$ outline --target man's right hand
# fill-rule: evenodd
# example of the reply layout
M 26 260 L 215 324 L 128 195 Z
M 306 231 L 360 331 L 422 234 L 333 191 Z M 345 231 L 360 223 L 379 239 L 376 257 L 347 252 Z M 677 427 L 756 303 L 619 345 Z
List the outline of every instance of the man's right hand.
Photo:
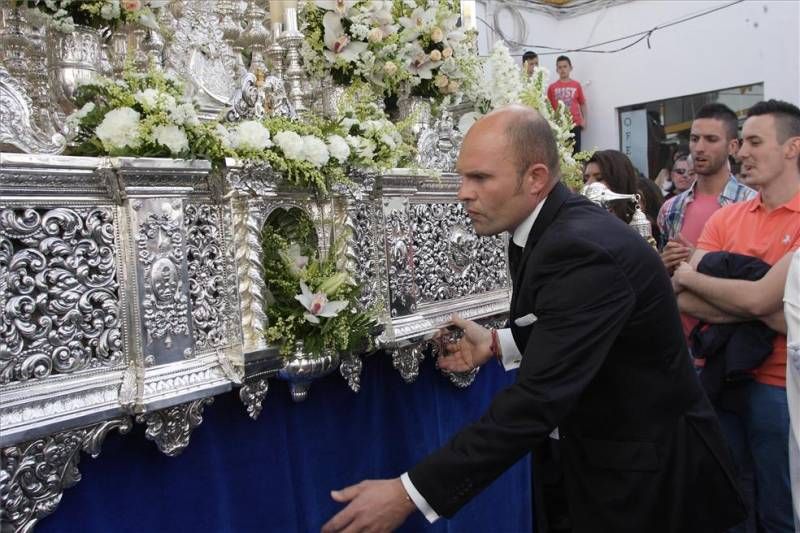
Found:
M 688 262 L 693 250 L 689 245 L 675 240 L 669 240 L 666 244 L 661 253 L 661 258 L 668 272 L 672 274 L 676 268 L 681 262 L 686 261 Z
M 492 339 L 490 331 L 473 321 L 463 319 L 457 315 L 453 315 L 451 324 L 463 330 L 463 336 L 458 341 L 449 343 L 446 347 L 448 354 L 439 357 L 437 361 L 438 366 L 443 370 L 454 372 L 465 372 L 470 371 L 488 361 L 492 357 L 491 348 Z

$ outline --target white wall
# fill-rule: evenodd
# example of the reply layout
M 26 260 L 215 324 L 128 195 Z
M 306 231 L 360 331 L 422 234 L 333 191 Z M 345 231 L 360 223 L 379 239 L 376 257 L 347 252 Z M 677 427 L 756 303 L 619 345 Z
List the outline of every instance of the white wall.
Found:
M 613 54 L 569 53 L 574 68 L 572 77 L 583 83 L 588 105 L 587 128 L 583 135 L 584 148 L 619 148 L 619 136 L 617 107 L 760 82 L 764 83 L 765 97 L 781 99 L 800 105 L 800 2 L 793 0 L 749 0 L 708 15 L 653 33 L 650 39 L 650 49 L 644 41 L 627 50 Z M 559 19 L 531 10 L 523 10 L 527 33 L 527 43 L 574 49 L 641 31 L 714 7 L 731 3 L 705 0 L 635 0 L 574 17 Z M 555 80 L 555 55 L 541 55 L 548 51 L 531 46 L 513 52 L 519 54 L 530 47 L 540 54 L 540 63 L 551 70 L 551 80 Z M 485 1 L 478 11 L 487 22 L 492 23 L 491 12 L 504 4 L 497 1 Z M 495 37 L 487 27 L 479 23 L 481 49 L 486 50 Z M 500 15 L 504 30 L 511 17 L 506 13 Z M 615 48 L 624 43 L 610 44 L 602 48 Z

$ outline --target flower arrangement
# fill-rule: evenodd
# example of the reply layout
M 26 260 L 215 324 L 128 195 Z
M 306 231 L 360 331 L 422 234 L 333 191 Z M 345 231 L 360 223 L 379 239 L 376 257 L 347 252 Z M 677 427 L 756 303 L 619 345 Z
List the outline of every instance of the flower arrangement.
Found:
M 74 134 L 75 148 L 71 151 L 77 155 L 97 155 L 167 157 L 203 157 L 203 152 L 192 149 L 202 145 L 201 141 L 208 133 L 198 120 L 195 105 L 184 97 L 182 87 L 178 81 L 155 70 L 144 74 L 127 71 L 121 79 L 114 81 L 104 78 L 99 78 L 77 88 L 75 102 L 78 109 L 66 119 L 67 126 Z
M 412 95 L 432 98 L 439 103 L 447 97 L 458 97 L 461 93 L 465 66 L 470 55 L 464 35 L 456 25 L 459 19 L 457 3 L 446 0 L 405 0 L 383 1 L 376 0 L 336 1 L 308 0 L 301 11 L 305 40 L 302 51 L 304 63 L 311 74 L 319 78 L 331 77 L 337 84 L 349 84 L 358 80 L 368 82 L 377 94 L 388 96 Z
M 70 33 L 74 31 L 76 25 L 81 25 L 97 28 L 101 28 L 122 23 L 137 23 L 153 29 L 159 29 L 152 9 L 165 5 L 167 0 L 25 0 L 25 5 L 29 8 L 39 12 L 47 21 L 50 26 L 64 33 Z
M 360 287 L 352 280 L 345 266 L 345 234 L 337 238 L 326 257 L 319 259 L 314 256 L 313 226 L 309 220 L 292 216 L 290 210 L 288 215 L 282 215 L 281 227 L 292 226 L 290 232 L 282 232 L 268 222 L 262 234 L 263 262 L 268 292 L 266 312 L 270 324 L 264 334 L 268 342 L 279 347 L 281 355 L 289 357 L 300 340 L 308 354 L 320 356 L 326 349 L 344 352 L 363 349 L 376 322 L 372 310 L 363 310 L 358 302 Z
M 72 154 L 188 158 L 209 159 L 214 167 L 223 166 L 225 158 L 267 163 L 284 182 L 301 187 L 312 187 L 321 195 L 327 194 L 332 184 L 348 182 L 346 171 L 352 168 L 379 169 L 396 167 L 412 153 L 396 125 L 385 119 L 377 107 L 364 104 L 354 105 L 345 117 L 336 122 L 309 118 L 304 123 L 280 117 L 234 123 L 209 122 L 202 123 L 198 120 L 196 105 L 185 97 L 181 86 L 177 81 L 157 71 L 141 74 L 129 71 L 118 81 L 100 78 L 79 87 L 76 94 L 77 111 L 67 118 L 68 129 L 75 134 Z
M 508 49 L 502 42 L 498 41 L 483 66 L 483 75 L 491 83 L 471 84 L 467 96 L 474 104 L 474 111 L 466 114 L 460 120 L 458 127 L 465 134 L 473 122 L 493 109 L 513 103 L 521 103 L 538 111 L 549 123 L 555 134 L 560 155 L 562 180 L 573 190 L 579 190 L 583 185 L 582 175 L 584 162 L 591 157 L 593 151 L 584 151 L 573 153 L 574 141 L 572 131 L 574 124 L 569 110 L 560 102 L 558 108 L 554 110 L 546 94 L 549 77 L 548 70 L 539 66 L 530 77 L 524 75 L 511 56 Z

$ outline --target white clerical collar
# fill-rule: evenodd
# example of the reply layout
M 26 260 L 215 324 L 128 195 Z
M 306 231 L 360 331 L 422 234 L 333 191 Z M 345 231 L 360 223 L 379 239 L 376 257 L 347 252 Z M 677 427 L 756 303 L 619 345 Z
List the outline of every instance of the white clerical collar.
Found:
M 547 198 L 544 198 L 528 216 L 514 231 L 512 237 L 512 241 L 518 246 L 524 248 L 531 230 Z

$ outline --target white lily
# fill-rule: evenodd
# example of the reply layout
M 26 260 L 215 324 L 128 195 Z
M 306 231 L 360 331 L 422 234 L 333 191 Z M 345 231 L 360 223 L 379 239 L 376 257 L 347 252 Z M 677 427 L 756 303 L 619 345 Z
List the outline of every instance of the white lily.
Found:
M 303 315 L 305 319 L 312 323 L 316 324 L 320 323 L 319 317 L 324 317 L 328 318 L 337 316 L 337 314 L 347 306 L 348 302 L 344 300 L 332 301 L 328 301 L 326 294 L 324 292 L 312 293 L 309 288 L 304 282 L 300 282 L 301 294 L 295 296 L 295 299 L 299 301 L 307 311 Z
M 362 42 L 352 41 L 345 32 L 341 21 L 341 17 L 334 12 L 330 11 L 323 16 L 324 36 L 324 42 L 327 49 L 323 51 L 327 60 L 334 64 L 340 58 L 348 62 L 352 62 L 356 60 L 359 55 L 367 49 L 367 43 Z

